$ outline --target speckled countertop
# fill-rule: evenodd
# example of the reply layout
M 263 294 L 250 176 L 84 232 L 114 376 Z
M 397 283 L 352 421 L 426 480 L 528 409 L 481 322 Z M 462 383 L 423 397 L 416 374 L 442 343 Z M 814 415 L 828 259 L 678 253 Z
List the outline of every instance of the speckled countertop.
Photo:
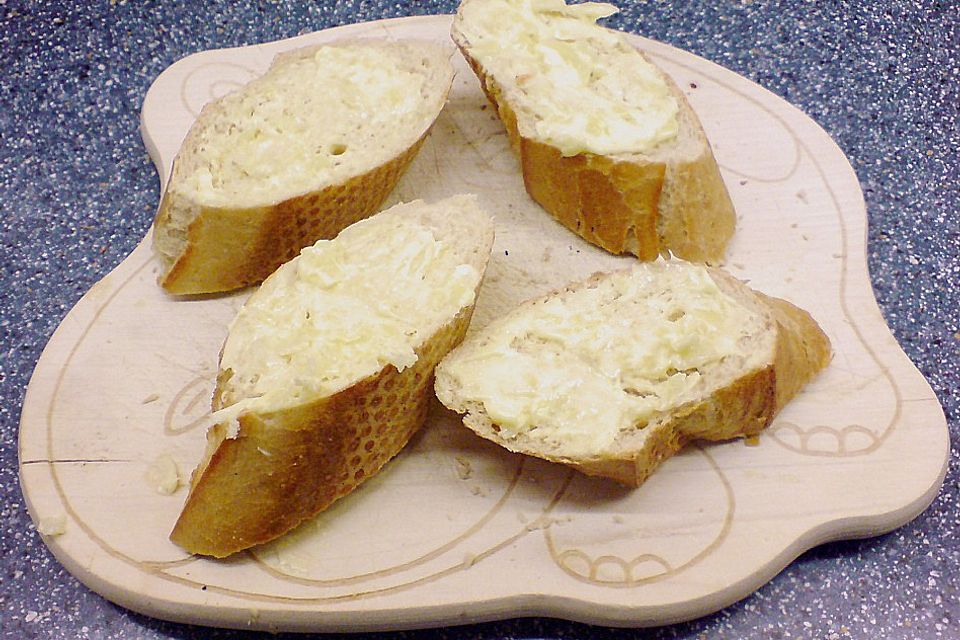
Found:
M 514 620 L 443 630 L 374 635 L 381 637 L 445 637 L 858 638 L 960 638 L 960 475 L 957 441 L 960 436 L 960 262 L 960 10 L 955 2 L 770 2 L 743 0 L 687 3 L 631 2 L 609 24 L 684 48 L 742 74 L 797 105 L 828 131 L 848 156 L 862 184 L 869 215 L 869 266 L 878 302 L 896 338 L 933 387 L 947 415 L 953 445 L 947 479 L 941 493 L 919 518 L 893 533 L 868 540 L 828 544 L 807 553 L 752 596 L 716 614 L 681 625 L 641 631 L 613 630 L 553 620 Z M 0 231 L 2 259 L 0 390 L 0 630 L 5 638 L 224 638 L 243 634 L 171 624 L 127 612 L 86 589 L 58 564 L 35 532 L 25 508 L 17 477 L 17 432 L 22 401 L 33 367 L 54 329 L 80 296 L 132 251 L 149 226 L 159 196 L 157 175 L 138 134 L 139 111 L 148 86 L 166 66 L 194 51 L 274 40 L 336 25 L 388 17 L 453 12 L 455 2 L 358 0 L 334 3 L 260 1 L 55 3 L 0 0 Z

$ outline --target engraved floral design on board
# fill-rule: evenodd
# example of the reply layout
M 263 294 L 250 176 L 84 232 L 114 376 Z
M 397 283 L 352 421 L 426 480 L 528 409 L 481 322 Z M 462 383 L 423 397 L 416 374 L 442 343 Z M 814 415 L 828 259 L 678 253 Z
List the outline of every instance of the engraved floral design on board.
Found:
M 870 454 L 883 443 L 883 436 L 860 424 L 851 424 L 841 427 L 824 425 L 802 426 L 790 421 L 776 421 L 768 430 L 769 436 L 780 445 L 794 452 L 810 456 L 839 457 Z
M 691 496 L 661 513 L 665 518 L 676 505 L 687 511 L 678 515 L 696 520 L 696 526 L 686 531 L 667 520 L 656 520 L 659 514 L 646 500 L 655 493 L 671 495 L 650 484 L 626 498 L 615 493 L 593 510 L 577 509 L 576 495 L 584 490 L 579 484 L 590 482 L 578 477 L 564 484 L 559 474 L 546 476 L 547 469 L 534 470 L 536 463 L 524 462 L 524 470 L 509 499 L 476 533 L 451 547 L 424 547 L 428 553 L 433 549 L 442 549 L 440 554 L 426 558 L 422 551 L 411 558 L 414 562 L 393 573 L 371 580 L 351 567 L 324 566 L 328 573 L 310 577 L 338 581 L 358 576 L 365 584 L 305 584 L 289 578 L 275 579 L 258 560 L 247 554 L 223 563 L 191 558 L 170 562 L 156 562 L 153 558 L 177 557 L 163 544 L 168 526 L 175 519 L 179 501 L 147 493 L 149 489 L 141 479 L 143 463 L 128 466 L 136 475 L 135 481 L 125 482 L 120 464 L 86 465 L 86 470 L 99 469 L 112 476 L 91 484 L 88 477 L 70 475 L 75 463 L 60 462 L 55 450 L 73 442 L 79 412 L 86 411 L 86 405 L 77 403 L 85 397 L 83 379 L 89 377 L 89 362 L 115 374 L 118 362 L 126 362 L 124 353 L 149 353 L 166 358 L 148 362 L 140 357 L 136 362 L 138 368 L 148 364 L 153 370 L 141 374 L 149 381 L 149 388 L 138 386 L 130 394 L 106 393 L 107 398 L 127 398 L 127 404 L 117 406 L 122 419 L 113 423 L 102 421 L 103 410 L 112 406 L 100 401 L 89 412 L 94 434 L 112 435 L 105 430 L 109 425 L 125 425 L 120 437 L 105 437 L 103 441 L 120 450 L 114 458 L 133 459 L 123 447 L 131 448 L 137 456 L 144 448 L 141 441 L 146 436 L 182 452 L 176 462 L 189 470 L 199 457 L 202 429 L 197 421 L 208 411 L 214 381 L 213 362 L 187 371 L 183 364 L 196 362 L 196 352 L 214 359 L 220 338 L 220 328 L 229 314 L 226 308 L 211 312 L 210 299 L 193 302 L 177 302 L 175 309 L 167 307 L 169 300 L 155 295 L 155 284 L 146 267 L 139 282 L 114 282 L 100 294 L 107 297 L 87 327 L 86 316 L 73 313 L 73 321 L 84 318 L 82 328 L 65 323 L 64 331 L 76 342 L 62 366 L 48 354 L 37 365 L 41 373 L 56 365 L 55 401 L 62 410 L 43 414 L 35 409 L 24 414 L 40 417 L 33 424 L 45 427 L 37 430 L 36 457 L 46 462 L 20 467 L 26 490 L 36 494 L 53 492 L 69 519 L 66 535 L 55 538 L 61 549 L 85 536 L 88 542 L 73 560 L 68 552 L 63 556 L 73 564 L 69 568 L 87 578 L 93 576 L 98 584 L 135 593 L 137 589 L 172 588 L 190 595 L 190 606 L 201 612 L 225 600 L 220 595 L 230 596 L 229 605 L 218 612 L 222 615 L 244 609 L 233 606 L 240 601 L 251 611 L 247 624 L 265 626 L 258 613 L 282 611 L 289 618 L 329 627 L 333 609 L 318 606 L 304 607 L 304 603 L 344 603 L 363 600 L 373 601 L 364 611 L 383 616 L 376 600 L 384 595 L 408 589 L 419 602 L 430 604 L 433 593 L 428 585 L 469 571 L 501 574 L 506 565 L 497 563 L 497 556 L 511 562 L 533 563 L 543 555 L 544 542 L 550 555 L 546 567 L 536 566 L 547 577 L 544 593 L 556 583 L 562 592 L 575 581 L 604 589 L 605 601 L 659 621 L 659 613 L 642 604 L 649 593 L 670 585 L 674 577 L 688 595 L 694 587 L 704 585 L 707 562 L 697 562 L 698 557 L 725 558 L 726 548 L 717 544 L 725 540 L 732 545 L 741 538 L 739 533 L 724 534 L 724 522 L 733 517 L 735 506 L 741 510 L 736 517 L 749 521 L 750 496 L 746 482 L 753 476 L 741 474 L 727 456 L 746 449 L 738 443 L 730 447 L 689 451 L 676 460 L 695 466 L 716 492 L 702 502 Z M 890 439 L 892 448 L 914 442 L 905 438 L 898 427 L 916 419 L 920 400 L 926 405 L 937 401 L 924 394 L 906 394 L 902 408 L 898 388 L 915 371 L 893 358 L 895 342 L 871 352 L 866 345 L 878 344 L 872 328 L 878 321 L 843 308 L 831 310 L 842 356 L 850 356 L 851 361 L 830 366 L 836 373 L 810 394 L 820 405 L 829 407 L 829 419 L 800 409 L 787 412 L 762 436 L 761 447 L 770 445 L 770 454 L 797 458 L 795 454 L 814 456 L 835 450 L 836 455 L 858 455 L 876 447 L 872 443 Z M 847 231 L 845 225 L 859 219 L 860 212 L 841 206 L 832 189 L 856 190 L 842 171 L 836 172 L 839 161 L 828 154 L 824 157 L 819 131 L 806 130 L 798 140 L 804 178 L 803 195 L 789 183 L 785 191 L 775 182 L 760 183 L 760 179 L 774 179 L 791 173 L 793 158 L 777 157 L 758 168 L 744 186 L 735 174 L 730 184 L 739 195 L 738 207 L 749 217 L 741 230 L 742 238 L 763 225 L 781 227 L 786 220 L 792 254 L 786 255 L 799 267 L 791 290 L 803 294 L 800 275 L 815 251 L 831 257 L 837 246 L 861 251 L 859 227 Z M 729 107 L 716 108 L 717 115 L 740 107 L 742 102 L 764 105 L 764 97 L 731 76 L 695 62 L 684 63 L 685 58 L 666 50 L 662 57 L 687 75 L 681 79 L 697 82 L 698 89 L 681 87 L 695 100 L 707 97 L 708 82 L 694 76 L 704 75 L 719 87 L 730 89 Z M 474 452 L 448 451 L 447 464 L 442 465 L 450 483 L 460 483 L 461 498 L 452 487 L 450 507 L 463 509 L 468 500 L 483 499 L 494 503 L 500 498 L 485 481 L 487 475 L 478 465 Z M 782 272 L 767 268 L 767 255 L 751 244 L 749 255 L 736 253 L 734 262 L 743 262 L 740 276 L 754 278 L 760 289 L 771 283 L 785 282 Z M 124 509 L 125 519 L 104 518 L 100 505 L 122 499 L 143 501 L 131 494 L 148 495 L 165 510 L 157 512 L 156 523 L 146 520 L 141 509 Z M 717 157 L 727 173 L 751 169 L 736 162 L 736 146 L 719 135 Z M 698 549 L 681 552 L 661 546 L 653 523 L 670 529 Z M 562 247 L 538 248 L 536 255 L 553 270 L 562 273 L 567 264 L 561 260 L 568 248 L 566 243 Z M 167 117 L 144 122 L 144 133 L 165 140 L 176 136 Z M 882 396 L 881 402 L 869 407 L 870 416 L 862 416 L 863 402 L 855 402 L 850 414 L 837 414 L 847 401 L 837 397 L 854 393 L 857 398 Z M 155 335 L 174 336 L 187 357 L 176 363 L 167 346 L 155 351 Z M 251 77 L 255 66 L 265 66 L 276 49 L 266 47 L 254 54 L 247 49 L 242 61 L 248 64 Z M 117 346 L 133 344 L 139 348 L 118 350 L 115 358 L 109 358 L 97 330 L 106 329 Z M 232 77 L 218 89 L 189 95 L 195 116 L 203 102 L 215 97 L 211 93 L 227 89 L 227 84 L 241 79 Z M 460 156 L 439 154 L 426 158 L 427 174 L 435 176 L 435 167 L 444 168 Z M 501 141 L 495 134 L 482 140 L 475 151 L 487 157 Z M 724 475 L 737 482 L 738 502 L 728 501 L 723 487 Z M 805 482 L 812 478 L 803 474 L 802 469 L 815 469 L 816 458 L 810 457 L 797 467 L 796 482 Z M 842 273 L 849 268 L 848 253 L 837 252 L 830 262 Z M 90 501 L 82 490 L 90 486 L 108 489 L 108 501 L 99 494 Z M 841 536 L 848 533 L 842 520 L 825 520 L 830 531 Z M 174 121 L 186 109 L 176 99 L 177 86 L 169 106 Z M 811 296 L 824 298 L 836 281 L 820 282 Z M 864 279 L 856 277 L 852 293 L 869 301 L 869 287 L 861 291 Z M 666 481 L 675 462 L 671 462 L 651 478 L 651 482 Z M 523 253 L 512 244 L 504 261 L 512 264 Z M 792 127 L 798 121 L 787 108 L 776 109 Z M 723 465 L 724 474 L 715 472 L 708 458 L 713 454 Z M 889 528 L 900 515 L 878 519 L 878 527 Z M 460 188 L 464 181 L 456 177 L 438 188 Z M 416 526 L 431 533 L 432 520 L 416 520 Z M 496 185 L 504 188 L 508 179 L 519 180 L 498 172 Z M 130 405 L 149 415 L 149 423 L 129 411 Z M 506 208 L 500 213 L 504 220 L 515 220 L 515 212 Z M 39 392 L 28 395 L 25 405 L 44 397 Z M 826 234 L 834 234 L 832 243 L 825 250 L 822 243 Z M 166 78 L 179 83 L 190 66 L 179 75 L 170 75 Z M 476 109 L 483 103 L 475 84 L 468 87 L 477 94 Z M 86 448 L 90 443 L 90 433 L 76 443 Z M 847 232 L 849 247 L 837 240 L 837 236 Z M 103 383 L 110 389 L 119 376 L 113 375 Z M 889 467 L 890 477 L 897 480 L 898 465 Z M 783 263 L 785 254 L 781 242 L 776 258 Z M 534 476 L 539 480 L 540 491 L 530 490 Z M 594 524 L 603 535 L 588 537 Z M 135 549 L 125 541 L 136 538 L 141 541 Z M 916 501 L 912 494 L 899 493 L 903 500 Z M 854 381 L 853 372 L 872 377 Z M 836 395 L 822 394 L 830 387 L 837 387 Z M 91 452 L 81 447 L 75 455 L 86 456 Z M 527 514 L 525 523 L 518 522 L 518 512 Z M 465 135 L 451 128 L 449 138 Z M 244 620 L 233 616 L 231 624 L 244 624 Z M 477 124 L 478 131 L 491 125 L 485 122 Z M 506 278 L 514 272 L 504 269 L 500 271 Z M 842 289 L 837 296 L 843 301 L 847 292 Z M 938 430 L 943 422 L 930 421 Z M 460 116 L 477 115 L 464 110 Z M 786 199 L 773 197 L 782 191 Z M 129 317 L 138 319 L 131 328 Z M 145 554 L 143 540 L 150 543 Z M 833 300 L 823 300 L 823 305 L 833 304 Z M 894 378 L 884 368 L 890 365 Z M 881 323 L 875 332 L 886 330 Z M 456 176 L 469 175 L 461 169 Z M 431 504 L 435 514 L 444 515 Z M 505 162 L 509 156 L 495 156 Z M 151 318 L 150 327 L 142 319 Z M 506 474 L 495 476 L 502 482 Z M 467 577 L 474 584 L 474 573 Z M 585 257 L 577 253 L 578 263 Z M 783 207 L 768 207 L 771 202 Z M 445 583 L 439 589 L 451 589 Z M 28 418 L 26 432 L 31 432 Z M 415 564 L 422 557 L 428 561 Z M 530 237 L 538 236 L 533 228 Z M 686 574 L 676 575 L 687 567 Z
M 205 425 L 209 426 L 210 422 L 211 408 L 210 403 L 216 376 L 216 371 L 211 371 L 205 374 L 198 375 L 191 379 L 174 394 L 164 414 L 163 421 L 163 429 L 165 434 L 175 436 Z
M 227 61 L 212 61 L 196 67 L 184 76 L 180 89 L 180 100 L 183 107 L 193 118 L 197 118 L 206 104 L 238 89 L 263 72 L 246 65 Z
M 736 501 L 733 486 L 707 449 L 694 445 L 682 453 L 669 459 L 638 489 L 629 489 L 601 480 L 576 475 L 565 492 L 551 526 L 544 528 L 544 538 L 552 560 L 566 573 L 579 581 L 606 587 L 634 587 L 667 578 L 692 566 L 711 553 L 726 539 L 734 517 Z M 697 480 L 685 482 L 676 480 L 685 477 Z

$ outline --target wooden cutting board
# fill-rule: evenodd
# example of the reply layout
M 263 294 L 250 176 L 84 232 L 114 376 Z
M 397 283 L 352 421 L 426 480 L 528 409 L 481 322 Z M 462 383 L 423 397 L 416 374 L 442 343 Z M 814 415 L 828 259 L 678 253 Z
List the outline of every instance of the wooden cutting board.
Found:
M 865 207 L 855 174 L 830 137 L 796 108 L 730 71 L 669 46 L 630 36 L 681 85 L 705 125 L 740 216 L 726 268 L 763 292 L 786 298 L 811 312 L 829 335 L 837 351 L 829 368 L 788 406 L 757 442 L 694 446 L 667 462 L 643 487 L 630 491 L 539 461 L 514 456 L 472 435 L 438 405 L 424 430 L 385 471 L 319 517 L 274 543 L 220 562 L 189 556 L 166 539 L 187 493 L 183 485 L 200 457 L 219 347 L 245 293 L 188 300 L 173 299 L 158 289 L 149 235 L 122 264 L 87 293 L 56 330 L 37 366 L 24 403 L 20 437 L 20 473 L 29 511 L 53 553 L 77 578 L 112 601 L 155 617 L 201 624 L 281 630 L 371 630 L 434 626 L 539 614 L 620 627 L 663 624 L 707 614 L 748 595 L 809 547 L 831 540 L 880 534 L 906 523 L 930 503 L 944 480 L 949 436 L 942 411 L 931 390 L 889 333 L 874 300 L 865 262 Z M 427 143 L 388 203 L 474 191 L 497 220 L 497 242 L 475 318 L 475 328 L 525 298 L 633 258 L 615 258 L 592 248 L 553 222 L 527 196 L 502 127 L 458 54 L 452 56 L 458 72 L 450 99 Z M 142 110 L 142 135 L 163 179 L 200 106 L 264 71 L 277 51 L 345 37 L 423 38 L 448 43 L 448 15 L 352 25 L 271 44 L 196 54 L 173 65 L 151 86 Z M 157 490 L 161 480 L 180 477 L 181 487 L 169 495 Z

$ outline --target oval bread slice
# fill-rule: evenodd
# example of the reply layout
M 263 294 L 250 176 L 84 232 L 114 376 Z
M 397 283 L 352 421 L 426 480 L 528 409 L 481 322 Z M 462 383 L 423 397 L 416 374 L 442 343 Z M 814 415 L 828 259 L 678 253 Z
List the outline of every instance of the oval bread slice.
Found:
M 591 2 L 566 6 L 563 0 L 463 0 L 453 21 L 452 36 L 505 125 L 514 152 L 518 155 L 526 189 L 532 198 L 559 222 L 588 241 L 616 254 L 631 253 L 645 261 L 669 254 L 691 261 L 720 262 L 735 228 L 735 210 L 698 117 L 674 82 L 617 32 L 597 26 L 593 21 L 617 11 L 612 5 Z
M 440 358 L 463 339 L 493 241 L 493 223 L 470 196 L 457 196 L 431 204 L 418 201 L 396 206 L 350 227 L 332 241 L 321 240 L 271 275 L 247 301 L 231 327 L 222 351 L 213 405 L 216 424 L 208 433 L 206 453 L 192 476 L 189 496 L 170 538 L 192 553 L 222 557 L 277 537 L 353 490 L 395 456 L 423 423 L 432 395 L 433 370 Z
M 445 102 L 454 75 L 447 51 L 432 43 L 356 40 L 299 49 L 278 55 L 267 72 L 240 89 L 206 105 L 181 146 L 155 218 L 153 244 L 162 269 L 159 281 L 168 292 L 179 294 L 220 292 L 258 283 L 316 239 L 331 238 L 347 226 L 374 213 L 415 157 Z
M 628 486 L 639 486 L 660 463 L 692 439 L 723 440 L 760 433 L 778 412 L 831 358 L 830 341 L 809 314 L 787 302 L 760 294 L 717 268 L 674 260 L 639 263 L 634 269 L 599 275 L 551 295 L 528 302 L 474 334 L 441 362 L 436 373 L 436 392 L 443 405 L 463 415 L 465 426 L 510 450 L 569 465 L 586 474 L 607 477 Z

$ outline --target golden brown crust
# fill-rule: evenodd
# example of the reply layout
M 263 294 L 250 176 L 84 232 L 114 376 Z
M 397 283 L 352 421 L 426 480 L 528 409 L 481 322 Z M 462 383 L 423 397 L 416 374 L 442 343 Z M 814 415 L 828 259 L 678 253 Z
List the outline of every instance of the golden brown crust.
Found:
M 771 424 L 777 413 L 814 377 L 828 364 L 832 353 L 829 339 L 809 313 L 786 301 L 750 291 L 768 307 L 776 326 L 776 342 L 773 361 L 770 365 L 741 377 L 700 402 L 674 413 L 669 421 L 654 427 L 655 431 L 644 442 L 644 447 L 633 456 L 631 475 L 626 464 L 620 466 L 618 475 L 609 477 L 628 486 L 638 487 L 661 462 L 681 448 L 685 442 L 696 440 L 721 441 L 757 435 Z M 581 470 L 591 475 L 592 470 L 588 464 Z
M 324 396 L 297 397 L 300 403 L 287 406 L 273 399 L 269 407 L 240 413 L 237 422 L 216 424 L 208 431 L 206 451 L 193 475 L 187 501 L 170 538 L 193 553 L 222 557 L 276 537 L 322 510 L 379 471 L 400 450 L 423 423 L 432 394 L 434 368 L 442 357 L 463 340 L 473 312 L 473 302 L 458 311 L 425 318 L 419 329 L 416 362 L 401 371 L 391 364 L 335 393 Z M 397 205 L 377 216 L 412 219 L 448 246 L 457 264 L 470 264 L 482 277 L 494 240 L 494 222 L 476 203 L 476 197 L 460 195 L 430 204 L 418 201 Z M 241 372 L 237 380 L 222 359 L 211 406 L 216 412 L 250 398 L 253 392 L 242 383 L 251 372 Z M 280 283 L 295 263 L 289 263 L 276 274 Z M 266 284 L 266 292 L 273 294 L 277 280 Z M 369 256 L 354 254 L 362 264 Z M 473 292 L 473 301 L 480 286 L 479 279 Z M 395 228 L 387 222 L 381 229 Z M 294 402 L 293 390 L 287 402 Z
M 160 284 L 169 292 L 175 294 L 211 293 L 231 290 L 259 283 L 284 263 L 296 256 L 302 248 L 322 239 L 331 239 L 349 225 L 373 214 L 393 189 L 425 141 L 429 129 L 407 150 L 383 164 L 343 182 L 269 206 L 240 209 L 201 207 L 188 229 L 188 242 L 185 250 L 160 277 Z M 172 208 L 192 206 L 167 192 L 164 196 L 155 221 L 158 228 L 169 224 Z
M 410 438 L 423 424 L 432 394 L 434 367 L 443 356 L 463 339 L 472 314 L 472 307 L 466 308 L 417 350 L 418 362 L 400 372 L 390 365 L 368 378 L 336 394 L 306 404 L 267 414 L 242 415 L 237 438 L 225 438 L 226 425 L 217 425 L 210 435 L 213 452 L 208 464 L 197 469 L 187 502 L 171 534 L 171 540 L 193 553 L 222 557 L 275 538 L 322 510 L 372 476 L 407 444 Z M 215 396 L 222 396 L 221 382 Z
M 691 440 L 680 429 L 662 428 L 653 431 L 644 439 L 642 447 L 629 456 L 621 457 L 601 458 L 589 460 L 573 460 L 555 459 L 554 461 L 566 464 L 586 475 L 607 478 L 627 487 L 638 487 L 650 476 L 663 461 L 679 452 Z
M 662 74 L 682 108 L 681 120 L 689 130 L 686 134 L 699 142 L 698 153 L 673 155 L 659 151 L 659 160 L 639 154 L 610 157 L 587 153 L 564 157 L 556 147 L 523 136 L 520 132 L 516 114 L 498 83 L 471 54 L 469 45 L 458 31 L 455 22 L 453 39 L 479 80 L 485 94 L 496 108 L 520 163 L 525 186 L 531 197 L 562 224 L 588 241 L 615 254 L 632 253 L 643 261 L 669 254 L 691 261 L 714 263 L 721 260 L 735 228 L 735 211 L 709 143 L 695 114 L 683 94 L 667 75 Z
M 538 457 L 570 466 L 587 475 L 606 477 L 626 486 L 635 487 L 643 483 L 662 461 L 676 453 L 687 443 L 694 440 L 720 441 L 757 435 L 770 424 L 776 415 L 830 360 L 831 350 L 829 339 L 809 313 L 785 301 L 758 293 L 720 269 L 710 268 L 710 275 L 725 292 L 766 316 L 766 330 L 775 333 L 768 361 L 763 366 L 744 371 L 728 384 L 697 400 L 671 409 L 664 415 L 624 431 L 618 437 L 616 450 L 577 458 L 559 455 L 521 437 L 509 440 L 499 437 L 499 427 L 491 421 L 479 403 L 459 398 L 452 382 L 445 378 L 441 363 L 437 392 L 442 402 L 450 408 L 464 414 L 463 423 L 482 436 L 512 451 Z M 597 274 L 583 282 L 570 285 L 550 296 L 562 295 L 596 285 L 610 274 Z M 539 299 L 523 303 L 528 310 L 539 303 Z
M 445 101 L 454 76 L 448 52 L 433 43 L 412 41 L 398 42 L 362 40 L 349 40 L 292 50 L 276 56 L 271 71 L 312 55 L 320 47 L 359 46 L 388 49 L 400 62 L 423 74 L 425 81 L 418 117 L 403 127 L 375 133 L 370 143 L 353 145 L 360 149 L 344 166 L 351 167 L 334 181 L 332 175 L 317 175 L 312 185 L 303 186 L 305 193 L 292 192 L 290 187 L 281 189 L 273 200 L 248 202 L 238 196 L 221 205 L 204 206 L 194 192 L 178 189 L 191 166 L 201 161 L 198 152 L 212 143 L 209 135 L 243 117 L 232 113 L 219 100 L 206 104 L 181 146 L 153 224 L 153 245 L 162 269 L 158 282 L 172 294 L 197 294 L 227 291 L 258 283 L 304 248 L 320 239 L 329 239 L 351 224 L 374 214 L 395 186 L 424 143 Z M 250 84 L 268 82 L 269 73 Z M 317 126 L 324 127 L 322 117 Z
M 521 137 L 520 160 L 525 186 L 531 197 L 563 225 L 589 242 L 616 254 L 629 252 L 644 260 L 654 260 L 663 249 L 657 229 L 658 215 L 656 206 L 663 185 L 666 166 L 662 163 L 621 162 L 608 157 L 585 153 L 566 157 L 554 146 Z
M 721 441 L 756 435 L 770 424 L 778 409 L 775 399 L 777 395 L 775 366 L 771 365 L 738 379 L 702 400 L 675 409 L 665 421 L 652 425 L 638 425 L 638 429 L 646 430 L 637 449 L 626 448 L 618 453 L 579 459 L 508 446 L 512 451 L 524 453 L 570 466 L 587 475 L 605 477 L 629 487 L 639 487 L 663 461 L 680 451 L 689 442 L 695 440 Z M 464 420 L 474 430 L 482 429 L 484 436 L 503 444 L 495 435 L 497 429 L 484 427 L 478 420 Z M 625 439 L 634 439 L 628 434 Z
M 697 157 L 686 161 L 668 163 L 662 193 L 658 203 L 661 252 L 667 250 L 676 256 L 689 261 L 697 262 L 718 263 L 723 257 L 727 246 L 735 231 L 736 213 L 713 153 L 699 123 L 695 122 L 703 141 L 703 150 Z
M 783 408 L 802 388 L 811 379 L 822 369 L 828 365 L 832 357 L 832 351 L 829 339 L 818 324 L 809 313 L 784 300 L 758 293 L 756 294 L 771 308 L 779 329 L 774 368 L 777 374 L 775 402 L 777 411 Z

